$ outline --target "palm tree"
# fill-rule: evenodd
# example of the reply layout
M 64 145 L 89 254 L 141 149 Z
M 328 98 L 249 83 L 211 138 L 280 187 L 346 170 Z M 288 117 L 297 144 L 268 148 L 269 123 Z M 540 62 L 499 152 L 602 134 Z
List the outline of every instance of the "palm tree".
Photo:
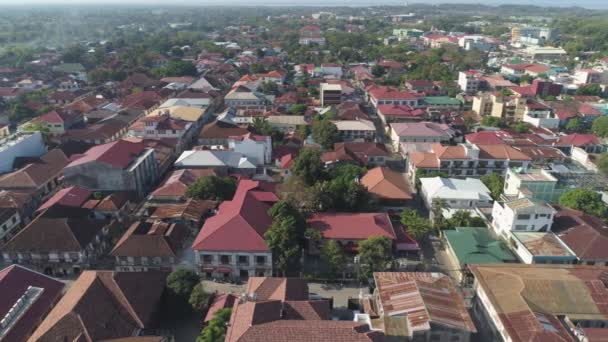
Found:
M 432 200 L 431 212 L 433 221 L 433 225 L 434 229 L 438 231 L 444 227 L 446 222 L 443 216 L 443 210 L 448 208 L 447 203 L 445 199 L 441 198 L 436 198 Z

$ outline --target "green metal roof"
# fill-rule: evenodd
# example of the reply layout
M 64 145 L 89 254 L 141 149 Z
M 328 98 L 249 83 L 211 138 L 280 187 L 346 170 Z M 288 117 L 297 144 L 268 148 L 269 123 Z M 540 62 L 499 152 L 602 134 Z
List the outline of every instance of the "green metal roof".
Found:
M 424 100 L 427 104 L 434 105 L 460 105 L 461 103 L 462 102 L 457 99 L 446 96 L 434 96 L 430 97 L 425 97 Z
M 457 257 L 460 266 L 464 266 L 468 264 L 485 264 L 494 263 L 515 262 L 518 260 L 509 250 L 505 243 L 492 237 L 488 229 L 483 228 L 460 227 L 453 230 L 447 230 L 443 231 L 446 239 Z

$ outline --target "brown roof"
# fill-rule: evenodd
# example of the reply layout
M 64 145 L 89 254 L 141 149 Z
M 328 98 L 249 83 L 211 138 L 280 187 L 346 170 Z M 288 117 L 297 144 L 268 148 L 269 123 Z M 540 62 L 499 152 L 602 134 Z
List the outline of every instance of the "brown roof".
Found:
M 513 160 L 517 160 L 530 161 L 531 159 L 529 156 L 520 151 L 519 151 L 512 147 L 507 145 L 476 145 L 479 149 L 479 159 L 496 159 Z
M 197 222 L 207 213 L 212 209 L 214 209 L 217 205 L 216 201 L 204 200 L 188 199 L 185 203 L 165 204 L 158 207 L 154 210 L 149 218 L 162 220 L 169 219 L 185 219 Z
M 103 220 L 93 220 L 89 218 L 87 214 L 89 211 L 85 209 L 79 211 L 79 214 L 69 218 L 63 217 L 55 217 L 47 214 L 48 210 L 38 216 L 2 247 L 2 251 L 13 252 L 48 253 L 55 252 L 80 252 L 88 245 L 108 222 Z
M 369 157 L 384 156 L 388 156 L 388 152 L 383 144 L 367 142 L 348 142 L 346 143 L 338 143 L 334 144 L 334 149 L 335 150 L 323 153 L 322 160 L 326 162 L 345 161 L 356 161 L 362 164 L 367 164 L 368 160 L 366 159 Z
M 427 331 L 431 329 L 431 323 L 454 329 L 466 331 L 475 333 L 476 329 L 467 311 L 462 297 L 449 277 L 441 273 L 415 272 L 374 272 L 374 278 L 379 296 L 379 300 L 385 316 L 406 315 L 409 324 L 410 332 Z
M 608 260 L 608 230 L 608 226 L 600 218 L 575 210 L 556 206 L 557 212 L 554 218 L 552 229 L 559 237 L 576 255 L 580 260 Z
M 147 257 L 175 257 L 178 251 L 182 246 L 187 235 L 187 229 L 182 224 L 166 223 L 159 221 L 152 222 L 147 221 L 145 222 L 135 222 L 130 227 L 116 244 L 110 254 L 114 256 Z
M 486 295 L 490 304 L 500 320 L 511 340 L 517 342 L 522 341 L 577 341 L 560 322 L 558 316 L 566 316 L 575 321 L 581 320 L 602 321 L 608 319 L 608 291 L 605 282 L 608 272 L 605 267 L 574 265 L 555 265 L 494 264 L 490 265 L 473 265 L 469 267 L 480 287 Z
M 128 203 L 128 197 L 127 193 L 119 192 L 115 192 L 103 198 L 100 202 L 95 205 L 95 211 L 112 212 L 118 211 L 124 207 L 124 205 Z
M 34 162 L 26 165 L 18 170 L 4 175 L 0 179 L 0 188 L 9 189 L 19 189 L 38 188 L 59 175 L 62 170 L 69 162 L 68 158 L 65 155 L 60 149 L 53 149 Z
M 256 300 L 279 300 L 283 301 L 294 300 L 308 300 L 308 286 L 305 280 L 297 278 L 284 278 L 262 277 L 250 277 L 247 284 L 246 291 L 247 294 L 256 294 Z
M 391 169 L 383 167 L 377 167 L 370 170 L 361 178 L 361 184 L 365 186 L 373 194 L 382 199 L 411 200 L 412 196 L 409 186 L 406 182 L 403 174 L 391 170 Z
M 189 185 L 193 183 L 199 178 L 207 176 L 216 175 L 215 171 L 211 169 L 182 169 L 173 171 L 167 178 L 162 185 L 152 192 L 152 197 L 181 197 L 185 196 L 186 191 Z
M 131 336 L 140 329 L 152 328 L 157 314 L 161 296 L 164 289 L 166 274 L 161 272 L 124 272 L 102 271 L 84 271 L 33 334 L 28 341 L 52 342 L 59 341 L 98 341 Z
M 329 320 L 331 308 L 328 300 L 303 300 L 301 301 L 285 301 L 283 306 L 284 314 L 284 319 L 305 320 Z
M 409 153 L 410 160 L 413 165 L 420 168 L 439 168 L 439 160 L 436 154 L 431 152 L 419 152 L 415 151 Z
M 217 120 L 204 126 L 200 133 L 199 137 L 205 139 L 226 139 L 232 136 L 240 136 L 249 133 L 247 129 L 239 127 L 235 125 Z

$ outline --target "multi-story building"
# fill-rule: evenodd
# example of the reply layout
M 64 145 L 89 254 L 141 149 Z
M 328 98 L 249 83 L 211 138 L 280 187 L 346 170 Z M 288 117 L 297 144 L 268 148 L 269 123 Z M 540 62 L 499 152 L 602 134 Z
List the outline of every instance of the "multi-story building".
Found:
M 446 124 L 442 124 L 431 122 L 409 122 L 405 123 L 394 123 L 390 124 L 390 136 L 395 150 L 399 150 L 402 144 L 411 143 L 450 143 L 456 136 L 456 131 Z
M 454 146 L 443 146 L 439 144 L 432 144 L 429 151 L 424 152 L 418 151 L 410 152 L 406 164 L 406 170 L 410 178 L 414 181 L 416 177 L 417 170 L 421 170 L 422 174 L 430 174 L 438 172 L 445 173 L 450 176 L 482 176 L 493 172 L 496 173 L 504 174 L 508 168 L 520 168 L 525 171 L 530 165 L 532 159 L 527 155 L 516 149 L 507 145 L 489 145 L 461 144 Z
M 458 75 L 458 84 L 461 90 L 467 94 L 475 94 L 479 90 L 481 81 L 480 78 L 482 76 L 481 72 L 474 70 L 469 70 L 467 71 L 460 71 Z
M 601 84 L 605 83 L 608 79 L 608 71 L 600 71 L 592 69 L 578 69 L 580 70 L 575 70 L 574 75 L 574 79 L 577 84 Z
M 47 129 L 49 133 L 55 135 L 59 135 L 64 134 L 66 130 L 78 125 L 84 125 L 84 116 L 82 113 L 74 111 L 58 109 L 54 109 L 32 120 L 32 122 L 39 122 Z
M 368 95 L 369 101 L 375 109 L 380 105 L 388 104 L 397 105 L 407 105 L 413 108 L 417 108 L 421 106 L 421 99 L 425 94 L 420 94 L 410 91 L 406 91 L 395 89 L 390 87 L 378 86 L 374 85 L 366 89 Z
M 241 153 L 255 165 L 266 165 L 271 163 L 272 149 L 272 140 L 270 136 L 254 135 L 250 133 L 245 135 L 228 138 L 228 148 L 235 152 Z
M 511 341 L 516 342 L 535 341 L 593 341 L 598 337 L 602 338 L 607 332 L 605 326 L 608 315 L 601 309 L 604 304 L 603 296 L 608 296 L 608 290 L 604 282 L 605 268 L 596 266 L 568 265 L 526 265 L 509 263 L 509 264 L 468 265 L 472 275 L 472 314 L 479 330 L 477 338 L 484 341 Z
M 368 120 L 361 119 L 359 120 L 345 120 L 333 121 L 334 125 L 337 127 L 338 133 L 342 141 L 358 141 L 362 140 L 367 141 L 374 141 L 377 133 L 376 128 L 373 122 Z
M 463 36 L 458 38 L 458 45 L 462 48 L 467 51 L 473 50 L 477 50 L 485 52 L 489 52 L 497 50 L 498 46 L 497 42 L 487 37 L 478 35 L 469 35 Z
M 126 140 L 122 139 L 109 143 L 92 147 L 84 154 L 67 165 L 63 171 L 65 184 L 76 185 L 95 191 L 107 192 L 120 191 L 126 191 L 134 193 L 137 197 L 142 197 L 150 191 L 158 179 L 158 164 L 154 156 L 154 149 L 145 148 L 142 140 Z
M 263 94 L 255 92 L 248 88 L 244 86 L 240 86 L 232 89 L 224 98 L 224 104 L 228 107 L 234 108 L 253 109 L 263 109 L 269 102 L 267 98 Z
M 446 209 L 474 209 L 478 207 L 489 207 L 493 204 L 489 189 L 479 179 L 471 178 L 460 179 L 454 178 L 431 177 L 429 178 L 420 178 L 420 194 L 427 209 L 431 209 L 434 202 L 438 199 L 444 200 L 446 205 Z
M 498 236 L 503 236 L 507 239 L 512 231 L 535 232 L 550 232 L 556 210 L 545 202 L 530 199 L 525 197 L 512 200 L 500 201 L 495 201 L 492 211 L 492 227 Z
M 110 253 L 115 259 L 115 266 L 117 271 L 148 271 L 155 270 L 170 271 L 178 262 L 178 255 L 183 247 L 188 234 L 187 228 L 181 224 L 158 221 L 151 222 L 147 221 L 141 222 L 139 221 L 132 224 L 131 226 L 118 241 Z
M 267 212 L 278 199 L 272 192 L 268 191 L 270 187 L 268 183 L 259 182 L 248 180 L 241 180 L 232 200 L 223 202 L 215 215 L 207 219 L 195 240 L 192 246 L 198 271 L 206 278 L 223 278 L 227 279 L 244 278 L 251 276 L 272 276 L 272 253 L 265 242 L 264 233 L 271 227 L 272 221 Z
M 536 127 L 540 127 L 550 129 L 554 129 L 558 128 L 560 123 L 560 119 L 555 115 L 552 108 L 544 104 L 534 100 L 528 100 L 525 106 L 523 117 L 523 121 L 531 124 Z
M 300 29 L 300 33 L 299 44 L 302 45 L 324 45 L 326 41 L 324 37 L 322 36 L 322 32 L 320 27 L 315 25 L 308 25 Z
M 337 84 L 321 83 L 320 88 L 320 92 L 321 106 L 323 107 L 332 105 L 336 105 L 341 103 L 342 89 L 341 85 Z
M 476 327 L 468 313 L 463 298 L 450 278 L 444 274 L 420 272 L 374 272 L 375 289 L 372 295 L 363 299 L 364 314 L 357 314 L 355 319 L 359 321 L 368 321 L 373 329 L 383 330 L 387 341 L 451 341 L 468 342 L 477 331 Z
M 0 172 L 3 173 L 13 171 L 15 158 L 20 157 L 39 157 L 45 154 L 46 150 L 41 133 L 36 131 L 37 132 L 19 132 L 0 139 Z
M 118 227 L 110 229 L 110 221 L 91 219 L 92 213 L 89 209 L 75 209 L 70 211 L 69 218 L 54 210 L 48 210 L 37 217 L 0 248 L 5 263 L 18 263 L 45 273 L 60 276 L 77 274 L 94 264 L 109 246 L 109 231 Z
M 551 203 L 557 203 L 561 195 L 569 189 L 558 184 L 558 179 L 545 169 L 531 169 L 527 171 L 520 171 L 510 168 L 505 175 L 503 194 L 511 198 L 528 197 L 535 200 L 545 201 Z

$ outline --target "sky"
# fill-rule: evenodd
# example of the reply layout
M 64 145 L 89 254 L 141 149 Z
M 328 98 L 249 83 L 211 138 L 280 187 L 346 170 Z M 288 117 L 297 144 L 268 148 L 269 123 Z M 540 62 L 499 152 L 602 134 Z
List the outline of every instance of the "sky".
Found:
M 191 0 L 176 0 L 172 1 L 162 0 L 0 0 L 0 5 L 30 5 L 53 4 L 100 4 L 104 3 L 111 4 L 140 4 L 163 5 L 179 4 L 182 5 L 245 5 L 249 6 L 256 5 L 269 5 L 273 6 L 282 5 L 296 5 L 300 6 L 304 5 L 319 6 L 356 6 L 379 5 L 388 4 L 392 5 L 405 3 L 405 1 L 395 0 L 300 0 Z M 529 0 L 428 0 L 424 1 L 418 0 L 409 3 L 421 2 L 428 3 L 482 3 L 488 5 L 513 4 L 548 6 L 577 6 L 589 8 L 608 9 L 608 0 L 537 0 L 533 1 Z

